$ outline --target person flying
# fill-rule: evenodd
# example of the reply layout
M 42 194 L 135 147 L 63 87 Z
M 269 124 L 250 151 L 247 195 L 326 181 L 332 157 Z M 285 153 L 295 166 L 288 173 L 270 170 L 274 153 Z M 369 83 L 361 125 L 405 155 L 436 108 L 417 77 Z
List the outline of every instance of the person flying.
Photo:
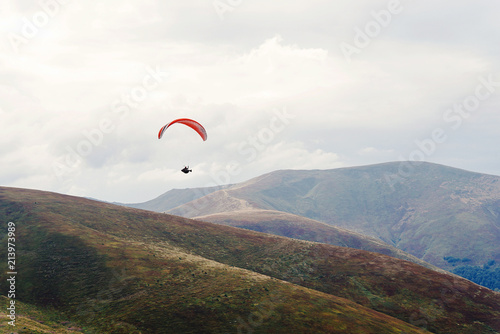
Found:
M 188 166 L 184 166 L 183 170 L 182 168 L 181 171 L 186 174 L 190 172 L 192 172 L 192 170 L 188 168 L 190 167 Z
M 191 128 L 197 132 L 204 142 L 205 141 L 207 140 L 207 133 L 205 129 L 201 124 L 194 120 L 186 118 L 181 118 L 172 121 L 161 128 L 158 134 L 158 139 L 161 139 L 164 134 L 168 128 L 172 125 L 177 123 L 185 125 Z M 186 174 L 193 171 L 188 167 L 190 166 L 185 166 L 181 171 Z

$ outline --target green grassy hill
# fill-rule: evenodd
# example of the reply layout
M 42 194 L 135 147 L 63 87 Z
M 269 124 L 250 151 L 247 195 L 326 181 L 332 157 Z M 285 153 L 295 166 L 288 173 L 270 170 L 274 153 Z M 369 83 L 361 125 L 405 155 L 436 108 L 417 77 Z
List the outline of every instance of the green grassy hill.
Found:
M 436 333 L 494 333 L 500 331 L 500 294 L 478 286 L 466 280 L 431 270 L 409 262 L 370 252 L 290 239 L 251 231 L 73 197 L 39 191 L 0 187 L 0 229 L 2 244 L 6 244 L 7 221 L 16 222 L 17 294 L 19 323 L 24 327 L 15 329 L 20 333 L 42 333 L 50 325 L 55 334 L 71 331 L 88 333 L 271 333 L 423 333 L 427 330 Z M 1 261 L 0 281 L 6 281 L 6 261 Z M 5 248 L 0 248 L 0 257 L 6 259 Z M 6 288 L 3 284 L 1 294 L 6 295 Z

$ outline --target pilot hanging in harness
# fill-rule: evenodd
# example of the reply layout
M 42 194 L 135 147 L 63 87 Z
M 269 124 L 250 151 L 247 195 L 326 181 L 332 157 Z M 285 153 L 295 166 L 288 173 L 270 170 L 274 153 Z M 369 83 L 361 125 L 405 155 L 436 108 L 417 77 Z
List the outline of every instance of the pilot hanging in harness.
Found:
M 186 174 L 193 171 L 190 169 L 189 168 L 189 167 L 190 166 L 186 166 L 182 169 L 181 170 L 182 172 Z

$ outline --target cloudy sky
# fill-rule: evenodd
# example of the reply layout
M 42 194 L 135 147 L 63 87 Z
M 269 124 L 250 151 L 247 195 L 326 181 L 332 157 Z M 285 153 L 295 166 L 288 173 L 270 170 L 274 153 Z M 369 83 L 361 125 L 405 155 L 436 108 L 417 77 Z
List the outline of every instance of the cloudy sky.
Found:
M 0 12 L 0 157 L 0 185 L 47 190 L 110 201 L 135 202 L 147 201 L 171 189 L 240 182 L 276 169 L 327 169 L 402 160 L 434 162 L 478 172 L 500 175 L 500 2 L 488 0 L 388 1 L 370 0 L 348 1 L 307 0 L 287 1 L 239 0 L 143 1 L 119 0 L 95 1 L 63 0 L 6 0 Z M 196 119 L 206 127 L 209 139 L 204 143 L 193 130 L 181 125 L 172 126 L 161 140 L 156 139 L 161 126 L 181 116 Z M 187 163 L 195 171 L 185 176 L 179 170 Z

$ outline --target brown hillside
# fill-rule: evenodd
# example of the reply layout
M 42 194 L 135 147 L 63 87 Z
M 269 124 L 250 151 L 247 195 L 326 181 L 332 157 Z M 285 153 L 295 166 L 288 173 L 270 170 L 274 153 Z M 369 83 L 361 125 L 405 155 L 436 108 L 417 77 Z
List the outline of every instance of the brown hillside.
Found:
M 492 333 L 500 331 L 500 294 L 478 286 L 466 280 L 424 268 L 413 263 L 370 252 L 291 239 L 220 225 L 50 193 L 10 188 L 0 188 L 0 210 L 4 220 L 17 221 L 21 243 L 18 251 L 20 259 L 19 271 L 24 273 L 21 301 L 43 307 L 53 307 L 81 322 L 100 328 L 105 332 L 115 332 L 116 328 L 126 328 L 129 333 L 143 331 L 156 334 L 162 328 L 170 328 L 180 333 L 233 331 L 239 326 L 248 326 L 256 332 L 345 333 L 418 333 L 415 326 L 437 333 Z M 265 308 L 271 302 L 273 313 Z
M 391 256 L 412 262 L 437 271 L 444 272 L 443 270 L 419 259 L 383 242 L 378 239 L 333 226 L 300 216 L 272 210 L 247 209 L 247 210 L 224 212 L 204 216 L 194 217 L 194 219 L 211 222 L 224 225 L 237 227 L 296 239 L 305 240 L 370 251 Z

